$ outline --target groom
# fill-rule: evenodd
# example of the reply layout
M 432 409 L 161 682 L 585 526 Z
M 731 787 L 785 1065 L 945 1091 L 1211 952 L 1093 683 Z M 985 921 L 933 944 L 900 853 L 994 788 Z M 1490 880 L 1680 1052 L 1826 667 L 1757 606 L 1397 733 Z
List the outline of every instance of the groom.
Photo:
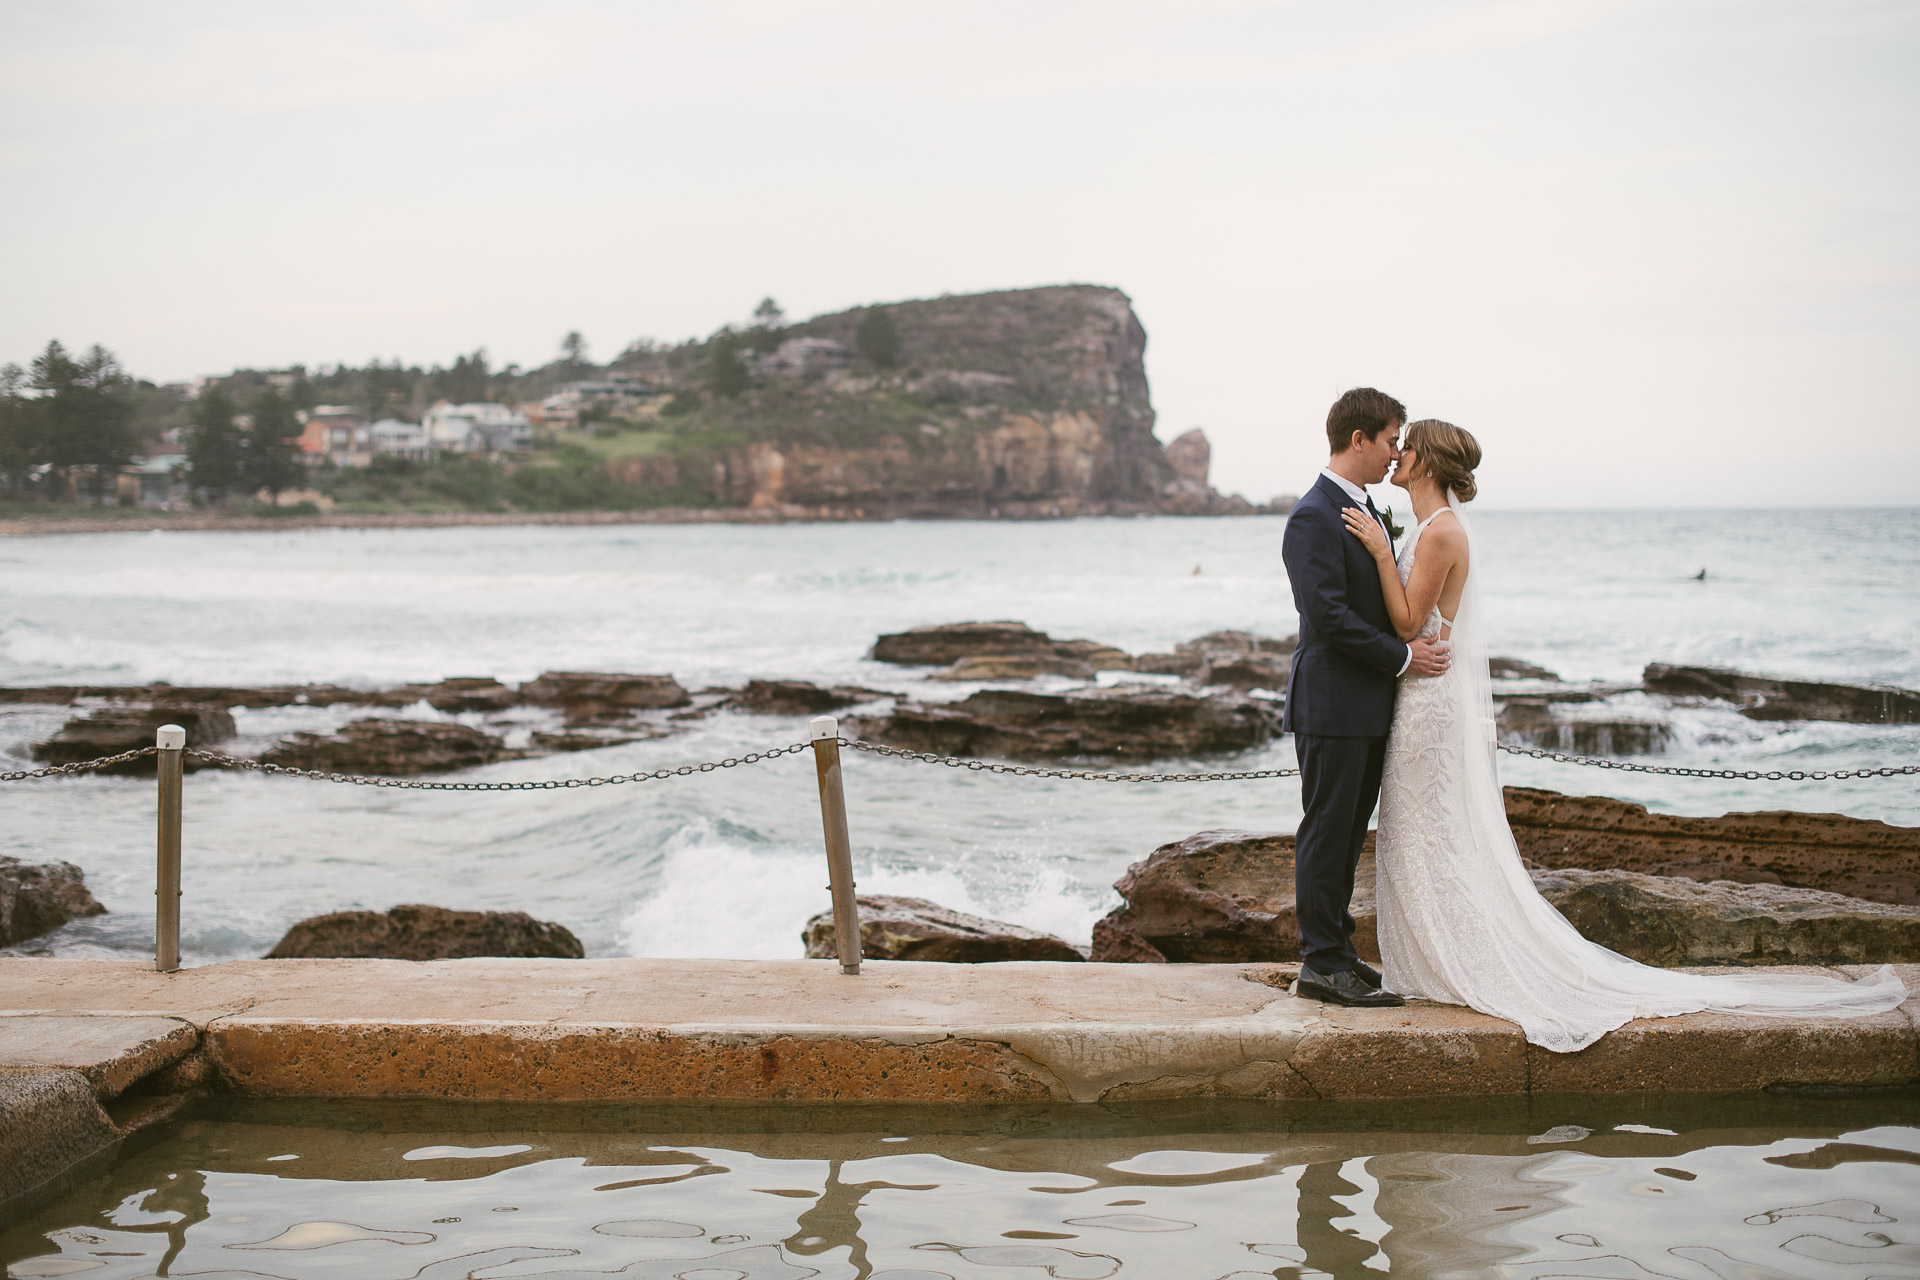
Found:
M 1405 1001 L 1381 988 L 1381 975 L 1361 960 L 1351 943 L 1355 924 L 1350 912 L 1356 865 L 1380 789 L 1387 740 L 1400 675 L 1438 676 L 1451 661 L 1443 643 L 1399 640 L 1386 609 L 1377 565 L 1363 543 L 1344 528 L 1340 511 L 1354 506 L 1382 520 L 1363 486 L 1381 482 L 1400 455 L 1397 441 L 1407 413 L 1400 402 L 1372 388 L 1356 388 L 1339 397 L 1327 416 L 1330 463 L 1290 514 L 1283 534 L 1283 557 L 1300 620 L 1282 728 L 1294 734 L 1305 812 L 1297 830 L 1295 855 L 1296 909 L 1303 961 L 1294 994 L 1344 1005 L 1391 1008 Z

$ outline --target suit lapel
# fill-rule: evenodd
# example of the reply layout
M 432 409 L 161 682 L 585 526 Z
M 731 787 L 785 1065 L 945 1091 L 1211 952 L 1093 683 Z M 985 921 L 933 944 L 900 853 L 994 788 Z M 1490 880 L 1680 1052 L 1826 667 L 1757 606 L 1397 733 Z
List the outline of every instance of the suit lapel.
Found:
M 1394 539 L 1391 531 L 1386 524 L 1384 516 L 1376 511 L 1370 511 L 1364 503 L 1356 504 L 1349 494 L 1336 483 L 1325 475 L 1320 475 L 1316 485 L 1334 505 L 1336 511 L 1351 506 L 1357 506 L 1359 510 L 1368 511 L 1380 526 L 1387 537 L 1390 551 L 1394 549 Z

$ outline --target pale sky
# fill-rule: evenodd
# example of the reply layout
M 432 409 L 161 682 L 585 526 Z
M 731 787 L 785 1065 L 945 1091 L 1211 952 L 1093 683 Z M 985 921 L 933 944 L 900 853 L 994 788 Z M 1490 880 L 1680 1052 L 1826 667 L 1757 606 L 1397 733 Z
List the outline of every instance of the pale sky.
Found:
M 140 2 L 0 0 L 1 360 L 27 361 L 48 340 L 109 346 L 137 374 L 163 381 L 232 369 L 388 357 L 429 365 L 484 345 L 497 362 L 544 363 L 574 327 L 605 360 L 634 338 L 703 335 L 772 294 L 794 318 L 876 301 L 1066 282 L 1108 283 L 1129 292 L 1149 335 L 1147 366 L 1163 441 L 1200 424 L 1214 441 L 1214 483 L 1257 499 L 1304 488 L 1324 460 L 1325 407 L 1345 387 L 1370 383 L 1477 434 L 1488 454 L 1479 477 L 1486 507 L 1920 504 L 1920 4 L 1862 0 L 1377 0 L 1315 3 L 822 0 L 812 3 Z

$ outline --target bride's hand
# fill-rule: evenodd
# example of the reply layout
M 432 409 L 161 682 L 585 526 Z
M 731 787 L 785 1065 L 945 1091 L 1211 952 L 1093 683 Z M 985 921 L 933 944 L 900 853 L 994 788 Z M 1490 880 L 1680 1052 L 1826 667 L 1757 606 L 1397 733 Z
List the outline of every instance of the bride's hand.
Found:
M 1358 508 L 1348 507 L 1342 509 L 1341 515 L 1349 532 L 1360 539 L 1376 559 L 1392 557 L 1391 547 L 1380 523 Z

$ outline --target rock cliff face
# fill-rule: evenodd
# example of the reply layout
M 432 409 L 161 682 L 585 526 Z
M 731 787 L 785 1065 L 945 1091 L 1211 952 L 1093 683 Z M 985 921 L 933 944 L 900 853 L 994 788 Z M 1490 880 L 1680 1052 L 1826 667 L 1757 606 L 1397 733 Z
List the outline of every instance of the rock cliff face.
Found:
M 901 302 L 882 307 L 898 334 L 898 357 L 882 368 L 859 354 L 858 327 L 871 308 L 824 315 L 780 331 L 785 340 L 823 343 L 847 353 L 844 360 L 825 364 L 762 360 L 753 386 L 724 397 L 686 371 L 681 380 L 691 406 L 659 420 L 685 436 L 739 441 L 714 456 L 711 478 L 687 474 L 695 463 L 684 453 L 669 477 L 654 459 L 628 465 L 635 482 L 702 482 L 729 505 L 809 508 L 815 513 L 855 516 L 1040 516 L 1149 511 L 1231 513 L 1255 510 L 1242 500 L 1223 497 L 1208 486 L 1205 436 L 1189 431 L 1172 455 L 1153 435 L 1154 418 L 1143 360 L 1147 336 L 1124 293 L 1101 286 L 1071 285 Z

